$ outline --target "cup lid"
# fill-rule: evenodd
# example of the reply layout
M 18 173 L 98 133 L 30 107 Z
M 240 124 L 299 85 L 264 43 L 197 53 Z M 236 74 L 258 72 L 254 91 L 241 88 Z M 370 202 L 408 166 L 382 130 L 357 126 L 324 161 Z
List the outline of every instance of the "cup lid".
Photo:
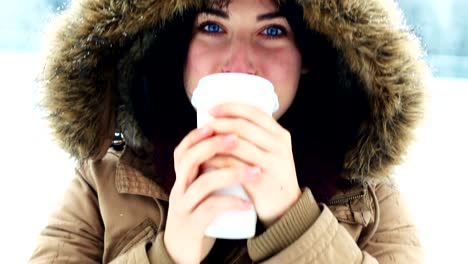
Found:
M 254 104 L 260 101 L 264 102 L 269 105 L 266 106 L 272 113 L 278 110 L 279 105 L 278 98 L 274 90 L 273 84 L 268 80 L 256 75 L 241 73 L 218 73 L 214 74 L 208 75 L 200 79 L 197 86 L 192 95 L 191 101 L 194 107 L 197 108 L 203 103 L 210 106 L 219 102 L 231 100 Z

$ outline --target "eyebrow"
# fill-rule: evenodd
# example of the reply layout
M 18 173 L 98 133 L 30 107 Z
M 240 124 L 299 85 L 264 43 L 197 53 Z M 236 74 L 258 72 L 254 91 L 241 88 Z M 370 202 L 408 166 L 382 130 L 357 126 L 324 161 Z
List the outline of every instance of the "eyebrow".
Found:
M 226 12 L 219 9 L 209 8 L 204 8 L 201 13 L 204 13 L 216 16 L 221 17 L 225 19 L 229 18 L 229 16 Z
M 230 18 L 229 17 L 228 13 L 222 10 L 218 9 L 211 8 L 207 8 L 203 10 L 202 13 L 204 13 L 216 16 L 226 19 Z M 278 17 L 284 17 L 284 15 L 279 11 L 275 11 L 273 12 L 262 14 L 257 16 L 256 20 L 259 21 L 277 18 Z
M 279 11 L 275 11 L 273 12 L 267 13 L 260 15 L 257 16 L 257 21 L 272 19 L 279 17 L 284 17 L 284 15 Z

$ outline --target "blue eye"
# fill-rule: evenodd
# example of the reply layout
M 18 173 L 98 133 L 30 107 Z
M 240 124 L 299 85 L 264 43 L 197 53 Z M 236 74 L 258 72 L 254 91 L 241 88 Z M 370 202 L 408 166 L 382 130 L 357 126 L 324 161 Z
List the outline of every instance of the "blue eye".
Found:
M 285 32 L 281 27 L 277 26 L 270 26 L 266 28 L 262 33 L 268 36 L 272 37 L 276 37 L 284 34 Z
M 206 23 L 201 26 L 202 30 L 209 33 L 218 33 L 223 31 L 220 26 L 214 23 Z

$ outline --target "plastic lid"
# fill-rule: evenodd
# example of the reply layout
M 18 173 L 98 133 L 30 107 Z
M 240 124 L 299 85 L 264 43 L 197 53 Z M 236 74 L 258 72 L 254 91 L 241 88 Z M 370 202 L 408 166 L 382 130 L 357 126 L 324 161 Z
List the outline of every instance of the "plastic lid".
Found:
M 196 88 L 193 93 L 191 100 L 193 106 L 198 110 L 201 106 L 210 107 L 223 102 L 234 101 L 246 103 L 258 106 L 264 110 L 272 113 L 278 110 L 279 105 L 278 98 L 274 90 L 274 86 L 269 80 L 255 75 L 240 73 L 218 73 L 216 74 L 208 75 L 200 79 Z

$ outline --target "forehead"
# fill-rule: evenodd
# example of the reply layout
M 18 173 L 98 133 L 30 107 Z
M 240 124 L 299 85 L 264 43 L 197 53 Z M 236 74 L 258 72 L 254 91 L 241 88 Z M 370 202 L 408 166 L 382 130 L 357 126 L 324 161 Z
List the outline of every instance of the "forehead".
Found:
M 263 21 L 266 18 L 272 18 L 280 16 L 280 8 L 271 0 L 215 0 L 213 1 L 208 1 L 211 5 L 206 5 L 202 7 L 199 11 L 199 15 L 213 15 L 221 17 L 226 19 L 235 18 L 244 21 L 248 17 L 256 16 L 258 21 L 261 16 Z M 273 12 L 276 16 L 272 17 Z

